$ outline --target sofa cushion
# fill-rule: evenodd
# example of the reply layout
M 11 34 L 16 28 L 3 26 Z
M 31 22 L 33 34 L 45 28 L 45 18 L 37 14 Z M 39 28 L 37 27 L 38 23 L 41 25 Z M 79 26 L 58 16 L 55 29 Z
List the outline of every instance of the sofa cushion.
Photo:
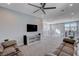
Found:
M 16 41 L 14 40 L 10 40 L 12 41 L 7 41 L 2 43 L 3 47 L 6 48 L 8 47 L 16 44 Z
M 67 54 L 73 55 L 74 53 L 74 49 L 70 48 L 71 47 L 64 46 L 62 50 L 63 51 L 66 53 L 69 53 Z
M 64 43 L 65 45 L 66 46 L 74 49 L 74 45 L 73 45 L 69 43 Z
M 10 54 L 14 52 L 16 52 L 15 48 L 11 46 L 12 47 L 7 47 L 4 51 L 2 55 L 6 55 Z

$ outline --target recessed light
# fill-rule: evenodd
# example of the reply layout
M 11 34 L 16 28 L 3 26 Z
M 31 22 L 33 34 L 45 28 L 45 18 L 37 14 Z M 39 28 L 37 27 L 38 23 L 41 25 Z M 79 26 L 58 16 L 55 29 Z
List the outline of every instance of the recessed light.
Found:
M 73 11 L 71 14 L 74 15 Z
M 73 6 L 73 4 L 69 4 L 69 6 Z

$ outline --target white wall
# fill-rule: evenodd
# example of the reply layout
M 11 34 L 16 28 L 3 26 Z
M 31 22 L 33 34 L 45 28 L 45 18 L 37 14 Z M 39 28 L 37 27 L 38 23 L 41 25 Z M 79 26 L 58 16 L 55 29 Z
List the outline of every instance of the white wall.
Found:
M 29 15 L 16 12 L 5 8 L 0 7 L 0 42 L 2 42 L 6 39 L 13 40 L 17 40 L 18 45 L 24 44 L 23 43 L 23 36 L 24 34 L 29 35 L 31 34 L 32 35 L 36 34 L 40 32 L 42 32 L 42 19 L 34 17 Z M 27 33 L 27 29 L 26 24 L 34 24 L 38 25 L 38 31 L 36 32 Z

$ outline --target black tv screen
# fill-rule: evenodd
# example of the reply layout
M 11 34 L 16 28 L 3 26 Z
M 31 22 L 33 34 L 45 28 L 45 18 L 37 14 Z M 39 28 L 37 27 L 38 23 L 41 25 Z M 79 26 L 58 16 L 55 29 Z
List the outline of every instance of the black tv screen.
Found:
M 29 24 L 27 24 L 27 32 L 33 32 L 37 31 L 37 25 Z

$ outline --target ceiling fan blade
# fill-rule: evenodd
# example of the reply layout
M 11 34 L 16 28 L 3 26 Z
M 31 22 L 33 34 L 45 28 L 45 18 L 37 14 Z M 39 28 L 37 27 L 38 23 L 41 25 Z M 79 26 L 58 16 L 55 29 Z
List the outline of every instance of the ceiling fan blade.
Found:
M 56 7 L 45 7 L 47 8 L 43 8 L 46 9 L 56 9 Z
M 40 8 L 40 7 L 29 3 L 27 4 L 35 7 Z
M 43 10 L 45 9 L 41 9 L 44 14 L 45 14 L 47 13 Z
M 43 3 L 42 7 L 44 8 L 46 4 L 47 3 Z
M 37 10 L 33 12 L 34 13 L 40 10 L 40 9 Z

